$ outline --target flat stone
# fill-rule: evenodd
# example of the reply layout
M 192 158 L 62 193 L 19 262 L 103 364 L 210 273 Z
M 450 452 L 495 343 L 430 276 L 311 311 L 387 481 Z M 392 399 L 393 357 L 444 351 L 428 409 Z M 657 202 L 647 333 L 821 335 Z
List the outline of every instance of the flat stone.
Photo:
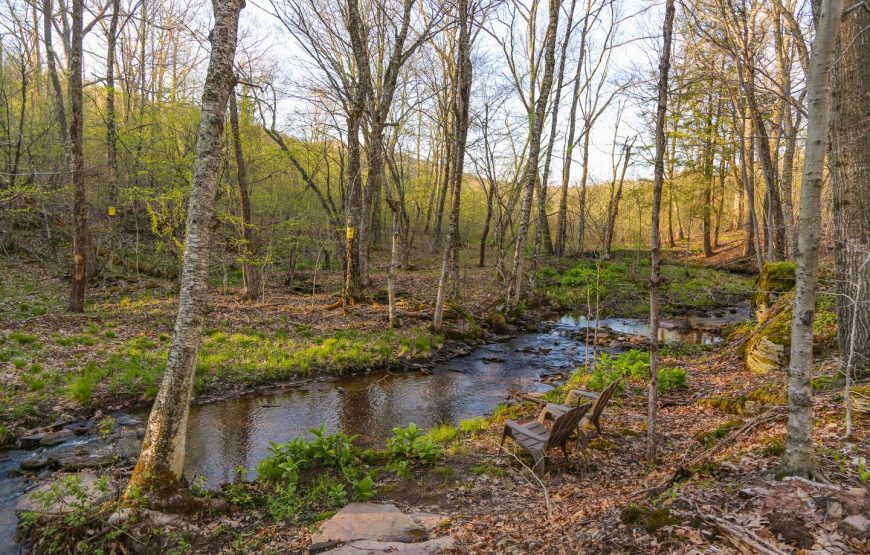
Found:
M 61 468 L 67 471 L 77 471 L 90 468 L 94 468 L 111 465 L 115 460 L 115 456 L 108 454 L 94 456 L 88 455 L 74 455 L 62 458 L 57 461 Z
M 445 516 L 433 513 L 425 512 L 412 512 L 409 516 L 416 522 L 419 524 L 429 533 L 435 530 L 440 525 L 448 519 Z
M 20 468 L 23 470 L 31 470 L 29 471 L 38 470 L 46 467 L 51 463 L 47 457 L 33 457 L 25 460 L 20 463 Z
M 431 540 L 417 543 L 389 542 L 370 540 L 359 540 L 348 543 L 340 547 L 324 552 L 331 555 L 372 555 L 387 554 L 414 555 L 428 555 L 452 548 L 455 542 L 452 536 L 444 536 Z
M 41 446 L 55 446 L 68 440 L 75 436 L 75 433 L 71 430 L 67 429 L 64 429 L 46 434 L 39 442 Z
M 334 543 L 351 542 L 357 540 L 373 540 L 383 542 L 417 542 L 427 539 L 426 529 L 401 511 L 393 504 L 351 503 L 343 508 L 331 518 L 322 524 L 312 537 L 311 550 L 317 550 Z
M 42 511 L 48 515 L 63 515 L 73 510 L 76 506 L 80 506 L 82 501 L 78 496 L 70 494 L 53 500 L 47 507 L 40 502 L 34 500 L 34 496 L 50 491 L 55 482 L 49 482 L 41 486 L 32 492 L 21 497 L 16 504 L 15 509 L 16 515 L 20 516 L 23 512 Z M 81 481 L 81 488 L 88 497 L 96 501 L 106 500 L 119 493 L 116 485 L 110 482 L 107 489 L 98 488 L 99 478 L 94 472 L 83 472 L 78 475 Z
M 870 534 L 870 520 L 862 515 L 851 515 L 841 521 L 840 528 L 843 532 L 850 536 L 860 539 L 866 539 Z
M 35 447 L 39 446 L 41 441 L 47 434 L 47 433 L 42 432 L 40 433 L 33 434 L 19 438 L 19 442 L 21 447 L 26 449 Z

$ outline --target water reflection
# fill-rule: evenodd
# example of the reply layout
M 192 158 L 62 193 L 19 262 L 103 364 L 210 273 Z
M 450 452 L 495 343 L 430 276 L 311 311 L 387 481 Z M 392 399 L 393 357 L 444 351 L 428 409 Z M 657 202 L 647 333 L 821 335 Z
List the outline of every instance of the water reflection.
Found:
M 551 387 L 541 382 L 542 374 L 561 371 L 567 374 L 594 353 L 582 341 L 584 328 L 595 324 L 581 317 L 564 316 L 550 332 L 526 334 L 507 342 L 484 345 L 470 354 L 437 366 L 428 374 L 416 372 L 396 374 L 381 372 L 313 384 L 306 389 L 256 397 L 227 400 L 208 405 L 192 407 L 188 431 L 186 476 L 190 479 L 203 476 L 211 488 L 233 479 L 238 465 L 251 469 L 267 454 L 269 441 L 286 441 L 322 424 L 331 432 L 340 431 L 348 435 L 358 435 L 363 444 L 383 443 L 394 427 L 405 426 L 412 421 L 423 430 L 443 422 L 455 424 L 463 419 L 487 414 L 512 391 L 544 391 Z M 746 319 L 743 309 L 716 316 L 666 320 L 659 331 L 661 340 L 670 342 L 709 343 L 718 339 L 714 331 L 702 331 L 690 327 L 717 325 Z M 639 320 L 615 318 L 599 320 L 598 325 L 622 333 L 649 335 L 649 324 Z
M 330 431 L 341 431 L 349 435 L 359 435 L 361 443 L 376 444 L 390 436 L 394 427 L 405 426 L 412 421 L 423 430 L 443 422 L 454 423 L 490 412 L 497 403 L 504 401 L 511 390 L 542 391 L 551 387 L 539 381 L 542 374 L 560 369 L 567 373 L 584 361 L 588 351 L 582 343 L 549 333 L 527 334 L 508 342 L 485 345 L 467 356 L 457 358 L 436 367 L 428 375 L 417 372 L 395 374 L 380 372 L 312 385 L 306 390 L 296 390 L 271 395 L 227 400 L 212 404 L 192 407 L 188 430 L 186 476 L 192 480 L 202 475 L 211 487 L 233 479 L 236 467 L 242 465 L 251 468 L 268 453 L 268 441 L 286 441 L 322 424 Z

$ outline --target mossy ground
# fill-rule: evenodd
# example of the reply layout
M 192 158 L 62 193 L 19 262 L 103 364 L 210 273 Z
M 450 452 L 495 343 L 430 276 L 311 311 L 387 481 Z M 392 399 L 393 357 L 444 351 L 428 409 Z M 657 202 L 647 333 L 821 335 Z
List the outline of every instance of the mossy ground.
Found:
M 629 253 L 621 252 L 606 261 L 589 258 L 581 259 L 573 266 L 563 271 L 547 268 L 541 269 L 541 279 L 545 284 L 545 294 L 552 303 L 565 310 L 583 313 L 590 311 L 594 313 L 597 301 L 602 316 L 641 317 L 648 315 L 650 264 L 648 258 L 637 259 Z M 690 311 L 707 311 L 737 304 L 749 297 L 755 288 L 751 277 L 696 265 L 686 266 L 674 263 L 664 263 L 661 268 L 662 280 L 660 291 L 662 314 L 678 314 Z

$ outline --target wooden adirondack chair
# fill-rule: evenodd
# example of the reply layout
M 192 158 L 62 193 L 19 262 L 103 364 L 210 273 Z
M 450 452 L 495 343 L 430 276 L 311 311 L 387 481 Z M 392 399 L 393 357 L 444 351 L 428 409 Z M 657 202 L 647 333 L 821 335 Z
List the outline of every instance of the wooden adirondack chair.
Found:
M 578 430 L 579 422 L 591 407 L 592 402 L 578 407 L 572 407 L 567 411 L 554 419 L 552 429 L 548 430 L 538 420 L 523 424 L 508 420 L 505 424 L 501 440 L 501 446 L 507 437 L 513 438 L 517 444 L 532 455 L 534 462 L 533 472 L 540 475 L 544 472 L 546 451 L 554 447 L 560 447 L 566 460 L 568 459 L 566 444 L 571 436 Z
M 614 393 L 621 379 L 618 379 L 613 382 L 599 394 L 578 390 L 571 390 L 567 397 L 565 405 L 548 403 L 539 415 L 538 420 L 541 424 L 549 417 L 556 419 L 573 409 L 572 404 L 582 397 L 595 399 L 595 405 L 591 413 L 583 418 L 578 424 L 582 429 L 587 423 L 591 423 L 595 428 L 598 435 L 601 435 L 600 417 L 605 407 Z M 586 435 L 581 429 L 580 436 L 581 442 L 585 443 Z

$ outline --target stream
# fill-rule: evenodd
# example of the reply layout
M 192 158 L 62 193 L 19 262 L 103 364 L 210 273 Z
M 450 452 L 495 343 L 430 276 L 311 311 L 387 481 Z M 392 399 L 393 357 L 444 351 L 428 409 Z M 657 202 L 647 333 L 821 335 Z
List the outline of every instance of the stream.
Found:
M 354 376 L 313 381 L 302 388 L 219 401 L 191 407 L 187 439 L 186 477 L 191 481 L 202 478 L 211 489 L 233 480 L 240 465 L 248 469 L 248 476 L 253 478 L 255 464 L 268 454 L 268 442 L 287 441 L 323 423 L 327 431 L 359 436 L 359 444 L 380 445 L 392 434 L 392 429 L 413 422 L 423 431 L 441 423 L 458 424 L 461 420 L 489 414 L 497 404 L 508 399 L 511 391 L 524 392 L 547 391 L 551 380 L 562 380 L 596 352 L 625 350 L 624 346 L 587 346 L 585 338 L 595 327 L 612 336 L 649 336 L 649 323 L 635 319 L 611 318 L 594 321 L 568 315 L 540 324 L 537 332 L 525 333 L 505 341 L 485 344 L 422 372 L 398 372 L 376 371 Z M 0 554 L 12 545 L 17 518 L 14 510 L 22 495 L 51 476 L 51 470 L 21 471 L 21 462 L 39 458 L 56 459 L 83 453 L 93 456 L 135 452 L 149 409 L 113 413 L 118 423 L 116 432 L 105 440 L 93 433 L 75 436 L 56 446 L 0 451 Z M 718 328 L 749 319 L 749 307 L 743 305 L 704 316 L 689 316 L 664 320 L 658 333 L 662 342 L 705 345 L 719 341 Z

